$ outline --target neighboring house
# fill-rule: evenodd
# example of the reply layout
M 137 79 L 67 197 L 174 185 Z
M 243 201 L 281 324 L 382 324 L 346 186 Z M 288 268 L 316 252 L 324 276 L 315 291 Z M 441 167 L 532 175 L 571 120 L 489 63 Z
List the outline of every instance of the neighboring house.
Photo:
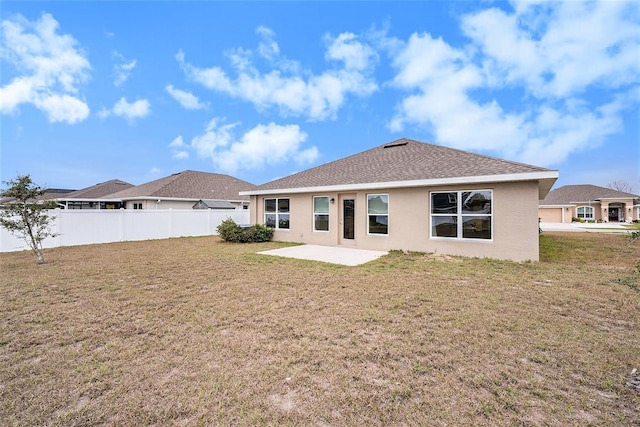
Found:
M 549 192 L 547 196 L 539 202 L 539 217 L 541 222 L 562 223 L 570 223 L 575 218 L 590 221 L 615 222 L 628 222 L 634 219 L 640 219 L 640 204 L 638 200 L 640 196 L 594 185 L 566 185 Z
M 227 201 L 221 200 L 200 200 L 195 204 L 193 205 L 192 209 L 230 209 L 232 210 L 237 209 L 237 206 Z M 246 204 L 245 207 L 248 208 Z
M 120 200 L 123 208 L 130 209 L 191 209 L 196 207 L 200 201 L 206 200 L 223 201 L 233 205 L 234 209 L 247 209 L 249 205 L 249 196 L 239 196 L 239 191 L 254 188 L 253 184 L 227 175 L 187 170 L 175 174 L 102 197 L 107 200 Z
M 251 197 L 251 222 L 275 227 L 274 240 L 288 241 L 322 245 L 341 245 L 374 250 L 403 250 L 517 260 L 539 260 L 537 200 L 544 198 L 558 177 L 557 171 L 406 139 L 399 140 L 271 182 L 240 193 Z
M 64 197 L 56 197 L 59 207 L 66 209 L 118 209 L 122 207 L 122 202 L 119 200 L 106 200 L 101 197 L 133 187 L 132 184 L 116 179 L 114 179 L 79 190 L 64 194 Z
M 64 197 L 69 194 L 75 191 L 70 189 L 65 189 L 47 188 L 44 194 L 36 199 L 36 202 L 40 202 L 52 200 L 55 200 L 61 197 Z M 14 202 L 16 198 L 10 197 L 0 198 L 0 206 L 9 203 Z

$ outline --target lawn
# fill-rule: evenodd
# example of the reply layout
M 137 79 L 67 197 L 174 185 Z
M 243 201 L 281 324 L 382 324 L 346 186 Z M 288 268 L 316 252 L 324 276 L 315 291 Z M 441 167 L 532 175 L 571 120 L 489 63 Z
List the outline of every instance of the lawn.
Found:
M 387 426 L 391 425 L 628 426 L 640 424 L 640 394 L 625 385 L 633 368 L 640 368 L 640 241 L 630 245 L 624 236 L 598 233 L 544 233 L 541 237 L 541 263 L 525 263 L 396 252 L 359 267 L 348 267 L 255 254 L 260 250 L 281 247 L 284 243 L 227 244 L 215 237 L 189 238 L 59 248 L 45 251 L 46 264 L 38 266 L 30 252 L 1 254 L 0 315 L 0 419 L 7 426 L 140 425 L 220 425 Z

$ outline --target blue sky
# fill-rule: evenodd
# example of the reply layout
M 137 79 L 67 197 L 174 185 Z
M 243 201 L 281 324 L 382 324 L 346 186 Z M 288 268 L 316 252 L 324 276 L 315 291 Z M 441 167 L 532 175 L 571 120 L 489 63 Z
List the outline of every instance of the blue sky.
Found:
M 225 173 L 259 184 L 404 137 L 560 170 L 557 186 L 586 183 L 604 186 L 614 181 L 626 181 L 640 194 L 640 3 L 620 1 L 598 2 L 210 2 L 109 2 L 41 2 L 3 1 L 1 7 L 2 29 L 0 59 L 1 180 L 6 181 L 19 174 L 30 174 L 38 184 L 50 187 L 78 189 L 116 178 L 138 185 L 186 169 Z

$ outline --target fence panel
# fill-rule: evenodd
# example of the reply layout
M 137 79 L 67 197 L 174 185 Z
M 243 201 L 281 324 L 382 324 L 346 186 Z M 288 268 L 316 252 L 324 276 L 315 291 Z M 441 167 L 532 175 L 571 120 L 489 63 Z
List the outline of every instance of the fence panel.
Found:
M 57 209 L 50 212 L 54 219 L 50 229 L 59 235 L 53 238 L 47 238 L 43 243 L 44 248 L 125 241 L 160 239 L 178 237 L 213 235 L 217 234 L 216 228 L 224 219 L 231 218 L 238 224 L 247 224 L 250 220 L 249 210 L 204 210 L 182 209 L 150 210 L 63 210 Z M 27 244 L 2 228 L 0 232 L 0 252 L 8 252 L 29 249 Z

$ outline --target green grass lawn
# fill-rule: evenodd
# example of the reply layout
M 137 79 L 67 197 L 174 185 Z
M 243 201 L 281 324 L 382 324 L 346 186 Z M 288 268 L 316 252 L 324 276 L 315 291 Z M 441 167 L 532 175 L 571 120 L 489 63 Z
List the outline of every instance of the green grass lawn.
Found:
M 222 425 L 387 426 L 392 425 L 631 426 L 640 424 L 640 394 L 625 385 L 632 368 L 640 368 L 640 242 L 631 245 L 625 236 L 600 233 L 542 233 L 540 263 L 520 263 L 397 251 L 357 268 L 255 254 L 284 243 L 227 244 L 214 237 L 176 239 L 60 248 L 46 251 L 47 264 L 38 266 L 30 252 L 0 254 L 0 420 L 7 426 L 140 425 Z

